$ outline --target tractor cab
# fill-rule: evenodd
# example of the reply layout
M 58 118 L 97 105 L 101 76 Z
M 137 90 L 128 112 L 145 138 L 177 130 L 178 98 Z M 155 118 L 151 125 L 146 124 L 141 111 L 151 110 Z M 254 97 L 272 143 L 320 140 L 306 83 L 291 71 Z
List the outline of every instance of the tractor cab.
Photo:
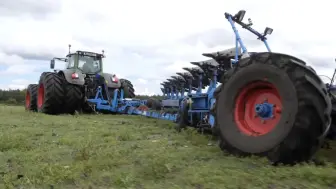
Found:
M 69 43 L 69 51 L 65 58 L 53 58 L 50 62 L 50 68 L 54 70 L 55 64 L 55 60 L 58 60 L 66 62 L 65 66 L 65 70 L 71 70 L 77 73 L 78 73 L 78 71 L 83 74 L 93 75 L 98 73 L 102 73 L 103 69 L 103 63 L 102 59 L 105 58 L 104 51 L 105 50 L 102 50 L 102 54 L 93 52 L 83 51 L 77 51 L 73 53 L 71 51 L 71 46 Z
M 105 57 L 103 56 L 105 55 L 92 52 L 81 51 L 77 51 L 74 53 L 68 54 L 67 57 L 68 61 L 66 64 L 66 69 L 76 69 L 80 70 L 83 74 L 96 74 L 102 72 L 102 59 Z
M 83 74 L 94 74 L 101 73 L 103 68 L 103 63 L 102 59 L 105 57 L 104 54 L 95 53 L 93 52 L 81 51 L 77 51 L 74 53 L 70 53 L 65 57 L 67 58 L 55 58 L 51 60 L 50 64 L 50 68 L 54 70 L 55 64 L 55 60 L 58 60 L 63 61 L 67 64 L 65 64 L 65 69 L 68 70 L 72 70 L 81 72 Z

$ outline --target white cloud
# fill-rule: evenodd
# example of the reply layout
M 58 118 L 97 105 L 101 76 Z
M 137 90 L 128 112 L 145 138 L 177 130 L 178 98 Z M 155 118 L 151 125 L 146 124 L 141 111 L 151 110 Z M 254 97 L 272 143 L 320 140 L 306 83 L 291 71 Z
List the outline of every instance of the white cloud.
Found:
M 147 80 L 146 80 L 142 78 L 138 78 L 138 82 L 140 82 L 142 84 L 147 84 L 148 83 Z
M 25 85 L 30 83 L 30 81 L 26 79 L 15 79 L 11 81 L 13 82 L 11 83 L 16 84 L 25 84 Z
M 20 57 L 16 55 L 8 55 L 3 52 L 0 51 L 0 65 L 10 65 L 19 64 L 23 64 L 23 60 L 24 62 L 23 58 Z
M 333 19 L 336 15 L 333 2 L 325 0 L 313 1 L 305 4 L 303 10 L 296 7 L 302 7 L 302 2 L 289 0 L 275 1 L 256 0 L 252 1 L 244 0 L 233 3 L 219 0 L 197 1 L 186 0 L 182 1 L 172 0 L 166 1 L 144 0 L 140 1 L 132 0 L 121 1 L 113 0 L 96 0 L 93 7 L 91 1 L 85 0 L 61 0 L 54 6 L 38 1 L 30 1 L 27 10 L 14 8 L 20 6 L 10 6 L 5 16 L 0 16 L 0 23 L 2 27 L 0 31 L 0 76 L 16 74 L 23 76 L 38 69 L 42 72 L 48 70 L 48 59 L 54 56 L 61 57 L 68 53 L 67 44 L 72 43 L 72 50 L 80 49 L 100 52 L 103 48 L 107 56 L 104 67 L 104 72 L 116 73 L 119 78 L 126 78 L 132 81 L 136 88 L 138 93 L 161 93 L 159 83 L 177 71 L 182 71 L 182 67 L 193 67 L 189 62 L 208 59 L 200 54 L 206 52 L 211 52 L 234 46 L 234 36 L 229 23 L 225 20 L 224 12 L 237 13 L 241 8 L 246 10 L 246 19 L 251 17 L 257 30 L 262 31 L 267 25 L 275 30 L 269 38 L 269 43 L 273 51 L 291 54 L 308 61 L 317 71 L 318 73 L 331 75 L 333 70 L 328 67 L 335 67 L 333 60 L 336 38 L 336 28 L 332 26 Z M 246 39 L 250 51 L 265 51 L 265 47 L 252 44 L 256 37 L 238 27 L 243 39 Z M 27 16 L 27 14 L 37 14 L 28 10 L 31 5 L 34 10 L 45 10 L 37 16 Z M 42 56 L 44 63 L 34 64 L 34 59 L 41 59 Z M 57 63 L 56 68 L 63 68 L 65 64 Z M 24 15 L 18 14 L 18 10 L 22 12 L 27 11 Z M 39 73 L 35 73 L 35 80 L 39 78 Z M 264 5 L 265 9 L 260 9 L 260 5 Z M 16 14 L 8 14 L 11 10 Z M 196 36 L 202 32 L 201 38 Z M 324 59 L 327 62 L 318 62 Z M 205 42 L 212 39 L 211 43 Z M 9 79 L 6 83 L 12 83 Z M 46 16 L 48 12 L 53 13 Z M 0 83 L 0 88 L 4 85 Z
M 20 89 L 21 90 L 27 87 L 27 85 L 22 85 L 14 84 L 10 84 L 6 87 L 4 88 L 7 89 Z
M 155 93 L 151 92 L 149 92 L 148 88 L 143 88 L 145 89 L 137 93 L 139 95 L 147 95 L 152 96 L 150 95 L 155 95 Z
M 0 88 L 3 89 L 22 89 L 26 88 L 29 84 L 37 84 L 37 82 L 33 82 L 26 79 L 15 79 L 6 84 L 0 84 Z
M 33 72 L 36 68 L 36 66 L 34 65 L 20 64 L 16 64 L 18 65 L 14 65 L 8 66 L 5 70 L 1 71 L 0 69 L 0 75 L 4 76 L 5 75 L 22 75 L 27 74 Z
M 191 66 L 190 62 L 182 61 L 179 60 L 174 62 L 173 63 L 165 68 L 167 70 L 174 73 L 174 72 L 178 72 L 185 71 L 181 68 L 186 67 L 191 67 Z

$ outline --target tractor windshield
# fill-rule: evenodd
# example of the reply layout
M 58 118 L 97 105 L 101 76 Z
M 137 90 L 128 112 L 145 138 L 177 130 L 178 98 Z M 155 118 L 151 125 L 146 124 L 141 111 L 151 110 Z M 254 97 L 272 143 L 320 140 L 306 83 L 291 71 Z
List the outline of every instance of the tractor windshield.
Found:
M 101 57 L 97 57 L 87 56 L 79 55 L 78 58 L 78 68 L 82 70 L 83 73 L 96 73 L 101 71 L 101 64 L 102 60 Z

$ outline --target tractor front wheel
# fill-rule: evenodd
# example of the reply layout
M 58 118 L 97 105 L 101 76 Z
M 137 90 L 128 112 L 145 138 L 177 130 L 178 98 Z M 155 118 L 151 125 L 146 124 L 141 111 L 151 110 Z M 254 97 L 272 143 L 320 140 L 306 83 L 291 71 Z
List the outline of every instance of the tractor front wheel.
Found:
M 29 85 L 28 85 L 25 98 L 25 110 L 30 111 L 35 111 L 36 113 L 37 109 L 37 91 L 38 85 L 36 84 L 31 84 Z
M 64 89 L 65 94 L 64 105 L 64 113 L 68 113 L 71 114 L 75 113 L 75 111 L 80 109 L 83 103 L 83 93 L 80 86 L 67 83 L 66 82 Z
M 305 65 L 305 63 L 298 59 L 284 54 L 266 53 L 260 53 L 251 56 L 250 58 L 242 59 L 232 71 L 224 75 L 222 79 L 223 84 L 221 89 L 217 96 L 215 114 L 220 140 L 220 147 L 224 150 L 239 156 L 252 155 L 264 156 L 274 163 L 293 164 L 304 161 L 310 160 L 322 143 L 329 128 L 331 121 L 330 115 L 331 111 L 331 102 L 324 84 L 312 69 Z
M 42 73 L 40 79 L 38 87 L 37 102 L 37 107 L 38 111 L 43 113 L 50 114 L 58 114 L 63 113 L 62 109 L 64 97 L 64 90 L 62 85 L 64 79 L 59 75 L 56 73 L 49 72 L 45 73 Z

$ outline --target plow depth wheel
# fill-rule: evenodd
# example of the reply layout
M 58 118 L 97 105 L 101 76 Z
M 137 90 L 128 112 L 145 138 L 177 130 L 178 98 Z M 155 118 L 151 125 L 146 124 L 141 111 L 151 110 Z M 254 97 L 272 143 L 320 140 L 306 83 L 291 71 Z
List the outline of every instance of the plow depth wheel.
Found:
M 38 85 L 36 84 L 32 84 L 28 85 L 26 93 L 25 102 L 25 110 L 30 111 L 37 111 L 37 89 Z
M 37 107 L 38 111 L 43 113 L 50 114 L 57 114 L 62 113 L 62 109 L 64 97 L 64 92 L 62 84 L 63 84 L 63 78 L 56 73 L 48 72 L 50 73 L 43 73 L 40 78 L 40 81 L 38 86 L 37 103 Z
M 287 55 L 271 53 L 260 53 L 240 61 L 237 67 L 223 76 L 222 81 L 224 84 L 216 97 L 216 104 L 215 117 L 220 139 L 220 148 L 238 156 L 255 155 L 264 156 L 274 163 L 293 164 L 311 159 L 320 146 L 330 125 L 331 102 L 326 92 L 326 87 L 319 77 L 303 62 L 293 57 Z

